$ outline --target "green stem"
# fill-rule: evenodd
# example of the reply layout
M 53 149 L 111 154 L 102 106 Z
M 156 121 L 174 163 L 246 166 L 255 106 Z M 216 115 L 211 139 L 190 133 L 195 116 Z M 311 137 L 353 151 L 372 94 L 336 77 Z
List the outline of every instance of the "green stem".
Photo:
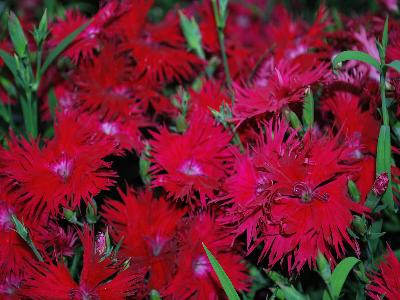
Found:
M 44 262 L 44 260 L 37 249 L 33 243 L 34 242 L 28 242 L 28 244 L 37 258 L 40 262 Z
M 232 81 L 229 68 L 226 52 L 224 40 L 224 27 L 218 8 L 216 0 L 212 0 L 212 3 L 215 21 L 216 22 L 218 38 L 220 46 L 221 53 L 226 81 L 226 83 L 231 95 L 232 104 L 232 108 L 233 110 L 234 100 L 234 95 L 232 87 Z
M 77 272 L 78 264 L 80 260 L 82 254 L 82 250 L 80 247 L 75 253 L 70 269 L 70 272 L 73 278 L 76 279 L 77 277 Z
M 386 71 L 385 67 L 382 67 L 381 73 L 380 76 L 380 89 L 382 108 L 382 112 L 383 124 L 389 126 L 389 117 L 388 110 L 386 104 Z M 382 64 L 384 65 L 384 61 Z

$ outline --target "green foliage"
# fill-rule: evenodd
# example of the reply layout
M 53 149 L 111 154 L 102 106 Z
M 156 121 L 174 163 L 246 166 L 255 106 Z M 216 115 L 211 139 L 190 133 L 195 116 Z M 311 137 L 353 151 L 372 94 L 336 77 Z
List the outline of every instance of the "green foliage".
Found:
M 232 283 L 220 264 L 208 249 L 204 243 L 203 242 L 203 247 L 212 266 L 229 300 L 240 300 L 240 299 Z
M 323 300 L 334 300 L 339 299 L 343 286 L 350 272 L 360 260 L 354 257 L 347 257 L 340 262 L 336 267 L 333 272 L 328 282 L 330 292 L 326 290 L 323 296 Z

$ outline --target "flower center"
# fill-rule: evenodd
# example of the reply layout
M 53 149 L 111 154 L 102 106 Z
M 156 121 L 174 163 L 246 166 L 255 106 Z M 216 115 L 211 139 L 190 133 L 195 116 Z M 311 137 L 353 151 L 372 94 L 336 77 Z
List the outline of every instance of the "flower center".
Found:
M 161 252 L 165 245 L 167 241 L 167 239 L 157 234 L 158 235 L 154 238 L 149 239 L 149 241 L 148 241 L 152 250 L 154 256 L 156 256 L 160 255 Z
M 73 164 L 73 162 L 72 160 L 67 158 L 64 152 L 62 155 L 62 158 L 58 161 L 50 165 L 50 169 L 56 174 L 62 178 L 65 182 L 70 176 L 72 171 Z
M 12 228 L 13 224 L 11 220 L 11 216 L 13 213 L 13 209 L 7 205 L 7 203 L 0 201 L 0 229 L 4 230 L 5 231 L 11 228 Z
M 197 277 L 202 277 L 206 275 L 211 271 L 211 267 L 209 262 L 207 258 L 203 255 L 201 255 L 194 261 L 193 266 L 194 272 Z
M 104 134 L 109 135 L 114 135 L 118 133 L 118 128 L 116 124 L 115 123 L 107 122 L 103 122 L 101 125 L 101 129 Z
M 190 160 L 186 160 L 178 170 L 184 174 L 191 176 L 199 176 L 204 175 L 203 169 L 202 169 L 201 165 L 197 163 L 194 159 L 188 159 Z
M 317 199 L 323 201 L 328 201 L 329 197 L 329 194 L 325 193 L 321 194 L 310 188 L 307 184 L 303 182 L 299 182 L 294 185 L 293 190 L 293 194 L 298 197 L 300 198 L 303 203 L 308 203 L 312 201 L 313 199 Z

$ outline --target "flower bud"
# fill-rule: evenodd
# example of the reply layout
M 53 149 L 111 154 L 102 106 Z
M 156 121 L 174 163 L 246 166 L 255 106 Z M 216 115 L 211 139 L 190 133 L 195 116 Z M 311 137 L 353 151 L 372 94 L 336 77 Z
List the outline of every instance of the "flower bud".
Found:
M 386 172 L 379 174 L 375 181 L 372 189 L 374 193 L 378 195 L 379 196 L 383 195 L 388 187 L 389 181 L 388 175 Z

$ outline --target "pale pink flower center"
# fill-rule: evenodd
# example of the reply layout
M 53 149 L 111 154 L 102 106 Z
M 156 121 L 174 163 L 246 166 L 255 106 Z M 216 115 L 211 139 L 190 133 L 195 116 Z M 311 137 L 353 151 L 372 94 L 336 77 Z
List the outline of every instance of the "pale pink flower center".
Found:
M 114 123 L 109 122 L 105 122 L 101 124 L 101 129 L 104 134 L 109 135 L 114 135 L 118 133 L 118 128 L 116 124 Z
M 201 165 L 197 163 L 194 159 L 188 159 L 190 160 L 186 160 L 178 170 L 184 174 L 191 176 L 199 176 L 204 175 L 203 169 L 202 169 Z
M 201 255 L 194 261 L 193 266 L 194 272 L 197 277 L 202 277 L 208 274 L 211 270 L 211 266 L 207 258 L 203 255 Z
M 61 177 L 64 181 L 68 179 L 71 174 L 73 166 L 73 162 L 70 158 L 69 160 L 64 154 L 63 157 L 58 161 L 50 165 L 50 169 L 56 174 Z
M 13 211 L 7 204 L 0 201 L 0 229 L 5 230 L 7 230 L 12 227 L 11 215 L 13 214 Z

